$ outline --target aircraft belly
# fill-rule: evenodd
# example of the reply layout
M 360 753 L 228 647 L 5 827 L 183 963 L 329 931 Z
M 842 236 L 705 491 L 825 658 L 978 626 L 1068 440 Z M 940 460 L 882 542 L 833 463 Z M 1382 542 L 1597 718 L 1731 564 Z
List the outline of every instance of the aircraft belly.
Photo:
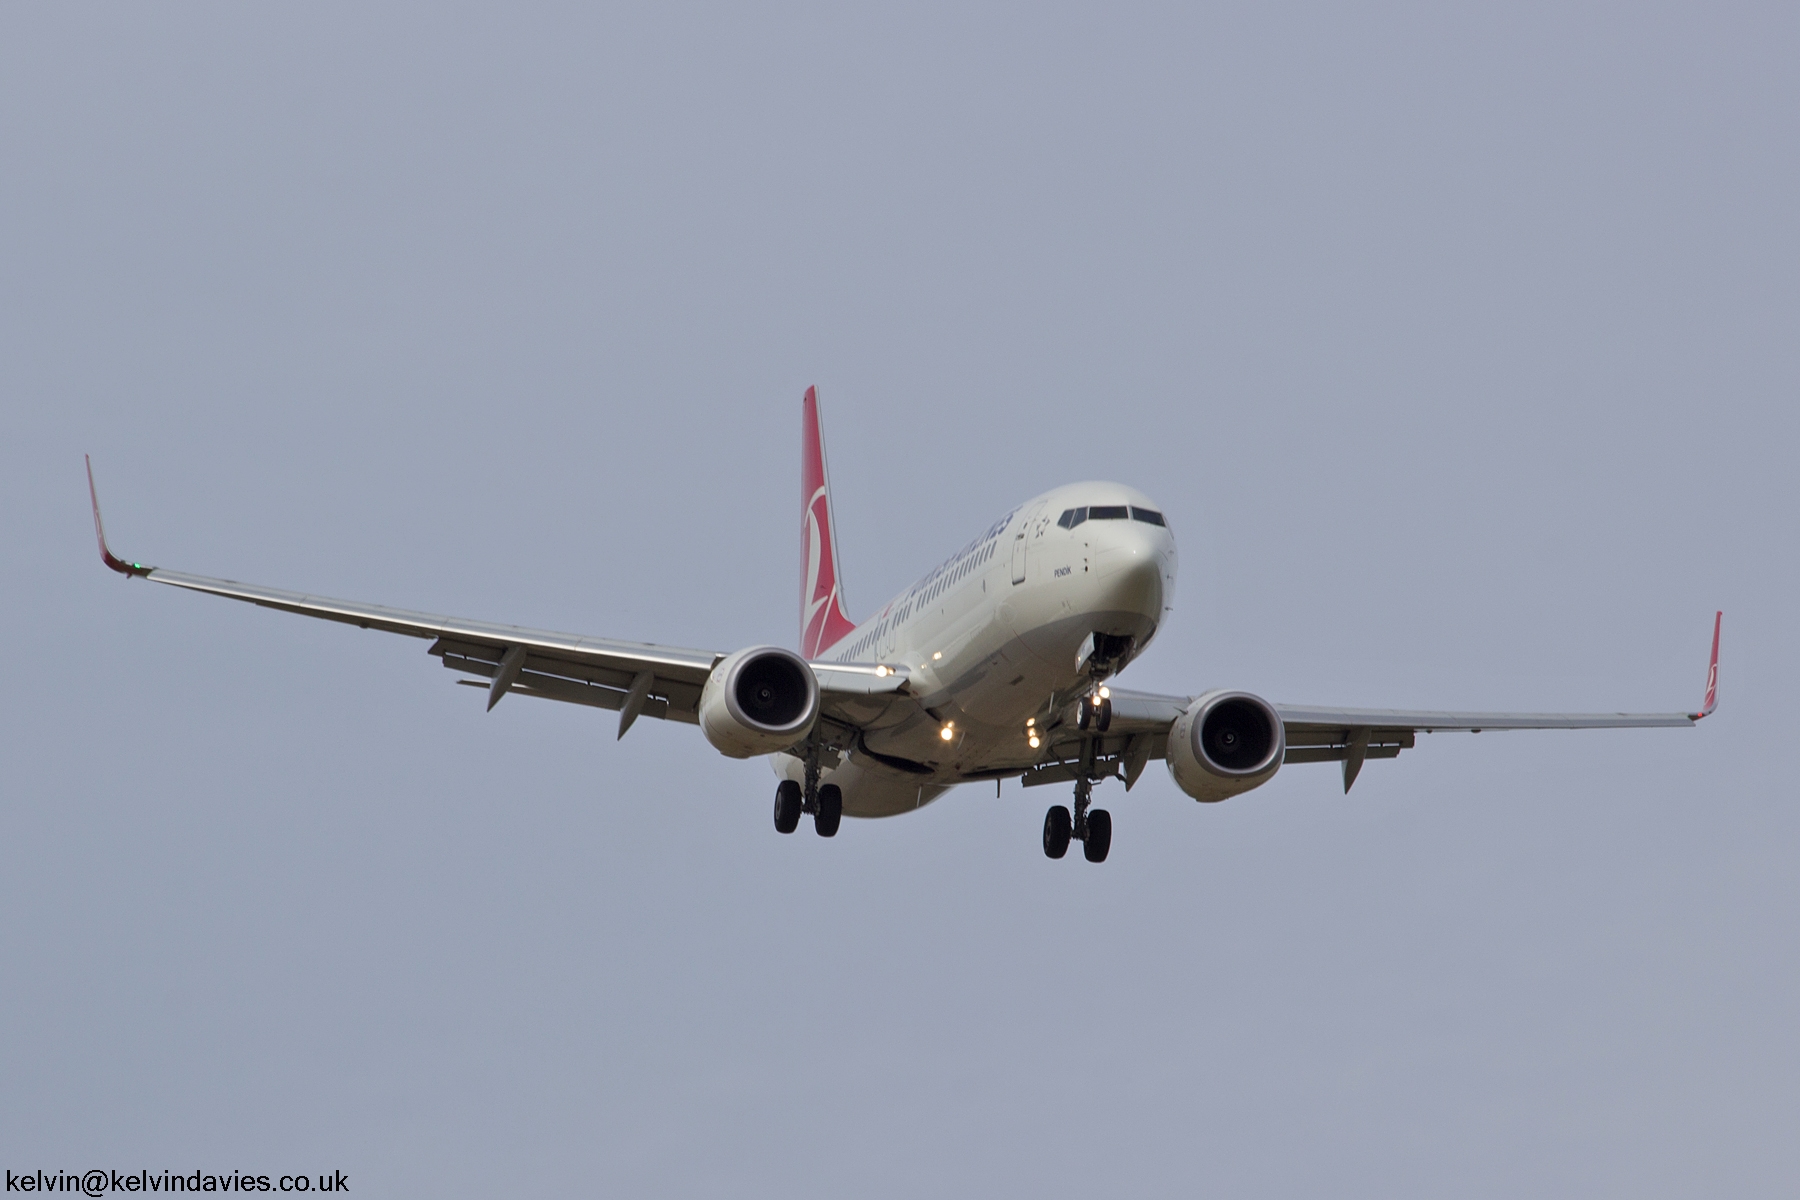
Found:
M 944 744 L 939 734 L 940 724 L 928 714 L 915 712 L 910 718 L 898 725 L 885 728 L 864 731 L 861 741 L 864 746 L 877 754 L 919 763 L 929 763 L 943 756 Z
M 921 776 L 909 775 L 875 765 L 866 766 L 854 756 L 823 773 L 821 779 L 843 789 L 843 815 L 862 818 L 875 818 L 899 815 L 922 807 L 949 790 L 949 786 Z
M 1042 703 L 1042 695 L 1027 686 L 1034 674 L 1041 670 L 1015 642 L 1009 655 L 1006 650 L 996 650 L 983 661 L 979 669 L 966 676 L 952 690 L 952 705 L 969 719 L 1007 721 L 1015 711 L 1028 714 Z M 1028 660 L 1022 667 L 1017 661 L 1020 657 Z
M 853 756 L 821 770 L 820 782 L 835 784 L 843 793 L 843 815 L 864 818 L 893 816 L 912 811 L 939 797 L 953 785 L 929 777 L 904 773 L 878 764 L 862 761 Z M 800 783 L 804 781 L 804 764 L 799 758 L 786 754 L 772 755 L 772 764 L 778 777 Z

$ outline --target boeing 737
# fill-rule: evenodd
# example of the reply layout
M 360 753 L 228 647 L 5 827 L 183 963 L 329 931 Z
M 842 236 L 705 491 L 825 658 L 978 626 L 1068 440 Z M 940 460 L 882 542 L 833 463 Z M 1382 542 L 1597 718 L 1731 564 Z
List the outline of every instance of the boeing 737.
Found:
M 800 650 L 758 645 L 724 653 L 542 631 L 343 601 L 178 572 L 119 559 L 107 545 L 90 461 L 88 471 L 97 539 L 105 566 L 121 574 L 290 612 L 429 640 L 428 653 L 486 694 L 488 710 L 513 693 L 616 711 L 620 739 L 641 716 L 694 724 L 718 751 L 735 758 L 770 757 L 777 776 L 772 823 L 787 835 L 809 814 L 820 837 L 834 837 L 844 816 L 887 817 L 921 808 L 962 782 L 1020 779 L 1024 786 L 1072 784 L 1073 803 L 1050 806 L 1041 831 L 1044 854 L 1061 859 L 1074 839 L 1092 863 L 1106 860 L 1112 840 L 1112 816 L 1092 804 L 1094 784 L 1117 778 L 1129 792 L 1151 760 L 1163 760 L 1177 788 L 1199 802 L 1218 802 L 1267 784 L 1286 763 L 1336 762 L 1347 793 L 1367 760 L 1397 757 L 1423 732 L 1691 726 L 1715 710 L 1721 613 L 1716 615 L 1704 702 L 1696 713 L 1578 714 L 1407 711 L 1276 704 L 1244 690 L 1217 687 L 1194 695 L 1162 695 L 1113 687 L 1114 678 L 1145 651 L 1172 610 L 1177 574 L 1176 540 L 1167 515 L 1149 496 L 1106 481 L 1068 484 L 1023 502 L 859 625 L 847 616 L 839 577 L 836 529 L 817 392 L 809 387 L 803 402 Z

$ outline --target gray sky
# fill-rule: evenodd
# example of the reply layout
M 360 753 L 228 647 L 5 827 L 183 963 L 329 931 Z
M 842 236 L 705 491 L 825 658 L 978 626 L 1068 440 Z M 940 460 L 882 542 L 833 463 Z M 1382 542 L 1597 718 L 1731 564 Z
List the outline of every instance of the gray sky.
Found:
M 1793 6 L 1427 6 L 769 8 L 18 6 L 0 14 L 0 528 L 12 666 L 0 700 L 0 1156 L 10 1169 L 347 1170 L 355 1195 L 1753 1195 L 1790 1195 L 1800 1180 L 1794 691 L 1800 280 L 1800 17 Z M 615 745 L 609 715 L 515 698 L 489 714 L 413 643 L 117 579 L 95 560 L 80 457 L 91 451 L 119 551 L 181 569 L 486 619 L 718 649 L 796 638 L 798 396 L 815 381 L 824 397 L 851 615 L 862 617 L 1021 498 L 1077 477 L 1132 482 L 1167 509 L 1183 555 L 1177 611 L 1125 684 L 1167 690 L 1244 686 L 1285 702 L 1552 709 L 1688 708 L 1699 701 L 1712 610 L 1726 610 L 1721 711 L 1699 730 L 1428 738 L 1342 795 L 1333 767 L 1299 767 L 1220 807 L 1185 800 L 1158 765 L 1129 796 L 1103 786 L 1118 832 L 1105 867 L 1042 858 L 1037 831 L 1054 789 L 963 789 L 912 817 L 847 824 L 836 842 L 772 832 L 768 766 L 720 759 L 691 728 L 643 721 Z

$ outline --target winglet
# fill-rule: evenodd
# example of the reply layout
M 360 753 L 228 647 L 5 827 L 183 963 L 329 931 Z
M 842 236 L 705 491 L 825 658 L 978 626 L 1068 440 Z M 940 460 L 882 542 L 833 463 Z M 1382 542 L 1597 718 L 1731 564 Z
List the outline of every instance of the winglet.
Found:
M 1715 613 L 1715 628 L 1713 636 L 1707 683 L 1702 709 L 1698 712 L 1691 714 L 1691 718 L 1697 721 L 1712 713 L 1716 709 L 1717 695 L 1719 644 L 1722 619 L 1722 611 Z
M 115 556 L 110 550 L 106 542 L 91 464 L 91 457 L 84 455 L 86 461 L 96 534 L 102 558 L 105 565 L 112 570 L 128 576 L 148 576 L 153 569 L 138 563 L 127 562 Z

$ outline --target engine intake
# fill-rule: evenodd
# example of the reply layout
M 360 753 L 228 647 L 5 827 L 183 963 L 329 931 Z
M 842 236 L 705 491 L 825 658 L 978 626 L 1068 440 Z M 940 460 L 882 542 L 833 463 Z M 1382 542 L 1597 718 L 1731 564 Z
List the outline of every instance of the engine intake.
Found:
M 778 647 L 751 647 L 728 656 L 715 667 L 704 688 L 699 705 L 699 722 L 708 741 L 726 755 L 743 758 L 778 752 L 805 738 L 816 722 L 819 710 L 819 687 L 811 667 L 795 653 Z
M 1248 692 L 1216 691 L 1197 698 L 1170 727 L 1166 764 L 1181 791 L 1202 802 L 1216 802 L 1267 783 L 1279 769 L 1285 753 L 1285 729 L 1280 717 L 1266 701 Z

